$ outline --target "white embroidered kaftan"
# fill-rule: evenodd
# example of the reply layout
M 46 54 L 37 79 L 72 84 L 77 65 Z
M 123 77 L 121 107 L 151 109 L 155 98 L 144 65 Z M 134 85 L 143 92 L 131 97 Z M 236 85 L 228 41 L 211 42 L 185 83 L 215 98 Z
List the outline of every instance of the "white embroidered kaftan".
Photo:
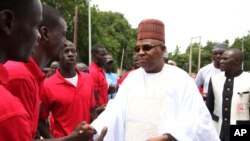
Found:
M 110 100 L 105 110 L 92 124 L 96 129 L 99 134 L 104 126 L 108 126 L 108 132 L 104 140 L 107 141 L 144 141 L 150 137 L 161 135 L 165 133 L 169 133 L 174 136 L 177 140 L 182 141 L 220 141 L 213 126 L 211 117 L 203 100 L 192 78 L 185 72 L 175 66 L 165 65 L 164 66 L 161 72 L 154 74 L 148 74 L 141 68 L 134 71 L 129 74 L 120 87 L 116 97 L 114 100 Z

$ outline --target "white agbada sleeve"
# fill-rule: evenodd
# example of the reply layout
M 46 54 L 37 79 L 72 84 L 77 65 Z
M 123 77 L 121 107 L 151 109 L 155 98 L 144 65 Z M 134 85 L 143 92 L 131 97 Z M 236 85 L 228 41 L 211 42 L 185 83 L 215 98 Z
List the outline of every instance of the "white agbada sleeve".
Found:
M 108 128 L 108 131 L 104 139 L 104 141 L 124 141 L 125 129 L 126 108 L 127 106 L 127 98 L 128 94 L 126 93 L 130 86 L 129 83 L 125 82 L 130 78 L 126 78 L 123 82 L 119 89 L 115 98 L 116 99 L 110 99 L 107 105 L 105 110 L 99 115 L 97 119 L 92 122 L 91 125 L 97 130 L 97 134 L 94 137 L 94 141 L 100 133 L 104 126 Z
M 176 83 L 172 85 L 175 86 L 172 93 L 174 94 L 172 98 L 175 100 L 175 111 L 164 111 L 171 114 L 177 118 L 170 122 L 166 120 L 165 128 L 165 132 L 171 134 L 179 141 L 219 141 L 219 138 L 214 128 L 211 116 L 198 90 L 196 85 L 192 79 L 187 74 L 183 73 L 178 70 L 170 70 L 168 73 L 172 74 L 172 76 L 168 78 L 174 83 Z

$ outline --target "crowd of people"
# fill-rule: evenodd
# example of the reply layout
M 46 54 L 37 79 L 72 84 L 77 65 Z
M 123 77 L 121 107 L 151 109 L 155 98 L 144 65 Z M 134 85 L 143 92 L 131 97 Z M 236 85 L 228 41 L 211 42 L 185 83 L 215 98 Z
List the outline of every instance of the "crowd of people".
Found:
M 208 65 L 200 69 L 197 75 L 192 77 L 186 72 L 177 66 L 177 61 L 169 60 L 166 56 L 165 35 L 165 26 L 163 22 L 157 19 L 143 19 L 137 27 L 137 40 L 133 58 L 133 68 L 121 76 L 117 76 L 114 72 L 114 60 L 112 52 L 108 52 L 104 45 L 96 44 L 91 47 L 92 62 L 89 66 L 81 62 L 77 62 L 77 53 L 75 45 L 66 37 L 67 29 L 67 24 L 59 11 L 49 5 L 43 4 L 38 0 L 27 0 L 23 1 L 13 0 L 2 0 L 0 8 L 0 97 L 0 140 L 7 141 L 29 141 L 33 140 L 64 141 L 186 141 L 230 141 L 230 125 L 245 124 L 250 124 L 250 86 L 247 82 L 250 78 L 250 73 L 243 71 L 241 66 L 245 56 L 240 50 L 229 48 L 227 44 L 221 43 L 215 44 L 212 50 L 213 61 Z M 50 68 L 46 74 L 42 71 L 49 64 Z M 198 88 L 203 87 L 202 93 Z

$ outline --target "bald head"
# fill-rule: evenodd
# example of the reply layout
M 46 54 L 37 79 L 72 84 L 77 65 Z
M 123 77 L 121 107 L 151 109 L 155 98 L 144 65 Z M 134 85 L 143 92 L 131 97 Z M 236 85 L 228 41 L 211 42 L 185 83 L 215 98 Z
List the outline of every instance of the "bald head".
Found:
M 240 50 L 236 48 L 233 48 L 226 51 L 227 52 L 229 53 L 232 54 L 232 56 L 235 60 L 236 61 L 240 63 L 241 64 L 244 60 L 244 55 L 241 50 Z
M 225 72 L 230 74 L 231 73 L 233 74 L 234 73 L 240 70 L 241 70 L 241 66 L 243 61 L 244 61 L 244 56 L 240 49 L 232 48 L 234 49 L 229 49 L 224 52 L 221 57 L 220 65 L 220 69 Z

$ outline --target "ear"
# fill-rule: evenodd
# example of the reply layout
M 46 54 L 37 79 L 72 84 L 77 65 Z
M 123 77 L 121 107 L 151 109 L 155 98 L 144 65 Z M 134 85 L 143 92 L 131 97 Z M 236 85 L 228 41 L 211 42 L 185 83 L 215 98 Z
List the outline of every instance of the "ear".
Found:
M 2 10 L 0 13 L 0 29 L 6 32 L 7 35 L 10 35 L 13 29 L 14 21 L 14 15 L 12 11 L 8 10 Z
M 49 32 L 47 27 L 46 26 L 42 26 L 40 29 L 41 40 L 42 39 L 46 41 L 50 40 L 49 39 L 48 36 L 48 32 Z

